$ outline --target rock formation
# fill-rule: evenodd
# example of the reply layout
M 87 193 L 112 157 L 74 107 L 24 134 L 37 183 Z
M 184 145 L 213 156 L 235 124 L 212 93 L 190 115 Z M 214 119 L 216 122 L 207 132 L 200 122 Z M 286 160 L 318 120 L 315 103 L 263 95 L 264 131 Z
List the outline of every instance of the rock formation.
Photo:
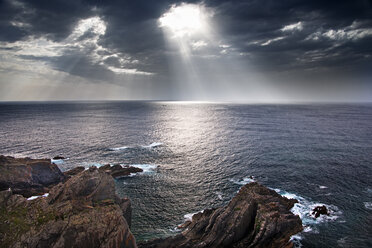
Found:
M 139 244 L 139 247 L 153 248 L 192 247 L 198 248 L 211 247 L 232 247 L 236 248 L 245 247 L 291 247 L 294 245 L 289 242 L 290 237 L 302 230 L 302 224 L 300 218 L 289 211 L 297 201 L 288 199 L 281 196 L 274 191 L 267 188 L 257 183 L 251 183 L 242 187 L 239 192 L 230 202 L 227 206 L 214 209 L 209 209 L 194 215 L 191 222 L 185 225 L 186 229 L 180 234 L 173 237 L 162 239 L 157 239 Z
M 314 214 L 315 218 L 317 218 L 321 215 L 329 215 L 329 213 L 327 207 L 324 205 L 320 206 L 317 206 L 313 209 L 312 214 L 313 216 Z
M 10 188 L 12 189 L 13 193 L 20 194 L 27 197 L 38 194 L 42 194 L 48 191 L 48 187 L 52 186 L 61 182 L 66 178 L 56 165 L 51 163 L 49 159 L 14 158 L 9 156 L 4 156 L 0 155 L 0 191 Z
M 140 168 L 129 166 L 122 167 L 120 164 L 116 164 L 112 166 L 109 164 L 107 164 L 103 166 L 98 169 L 107 173 L 109 173 L 112 177 L 117 178 L 121 177 L 128 176 L 133 173 L 143 172 L 144 171 Z
M 31 201 L 26 200 L 23 196 L 15 194 L 10 190 L 0 192 L 0 242 L 3 247 L 101 247 L 113 248 L 126 247 L 131 248 L 136 246 L 135 238 L 130 231 L 129 226 L 131 215 L 131 207 L 129 199 L 120 199 L 115 193 L 114 179 L 109 175 L 93 167 L 78 174 L 64 183 L 59 184 L 51 189 L 48 197 L 41 197 Z
M 65 159 L 65 157 L 58 155 L 54 157 L 53 156 L 53 160 L 61 160 Z
M 81 166 L 77 166 L 79 167 L 76 167 L 70 170 L 64 172 L 63 174 L 68 178 L 72 177 L 72 176 L 76 175 L 85 170 L 85 167 Z
M 0 247 L 17 247 L 44 248 L 80 247 L 133 248 L 137 247 L 135 239 L 130 230 L 131 220 L 131 202 L 128 198 L 121 199 L 116 195 L 113 177 L 125 176 L 142 171 L 138 168 L 106 165 L 99 168 L 92 167 L 87 170 L 83 167 L 78 167 L 63 173 L 47 159 L 37 160 L 27 158 L 17 159 L 10 157 L 0 156 L 0 196 Z M 290 237 L 302 230 L 301 219 L 290 212 L 296 200 L 284 198 L 275 192 L 257 183 L 251 183 L 242 187 L 237 195 L 226 206 L 215 209 L 208 209 L 193 216 L 192 221 L 182 224 L 183 232 L 175 236 L 141 243 L 139 247 L 159 248 L 172 247 L 196 248 L 217 247 L 231 247 L 235 248 L 250 247 L 290 247 L 294 246 L 289 242 Z M 39 194 L 49 192 L 48 196 L 30 200 L 24 198 L 36 193 Z M 324 212 L 322 207 L 316 210 Z

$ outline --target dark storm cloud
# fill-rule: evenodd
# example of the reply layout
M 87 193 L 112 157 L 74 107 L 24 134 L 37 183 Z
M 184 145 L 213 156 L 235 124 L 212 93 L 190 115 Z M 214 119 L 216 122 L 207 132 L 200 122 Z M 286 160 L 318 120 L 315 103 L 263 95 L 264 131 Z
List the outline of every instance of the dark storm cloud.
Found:
M 214 20 L 221 34 L 234 52 L 239 55 L 241 60 L 246 60 L 261 70 L 272 71 L 330 70 L 361 69 L 371 65 L 372 57 L 371 35 L 372 29 L 372 10 L 371 1 L 366 0 L 324 1 L 315 0 L 293 1 L 261 0 L 239 1 L 205 0 L 203 4 L 215 10 Z M 80 1 L 74 0 L 52 1 L 44 0 L 22 1 L 4 1 L 0 2 L 0 40 L 10 43 L 30 37 L 43 37 L 56 42 L 62 41 L 68 37 L 81 19 L 98 16 L 107 24 L 105 34 L 100 37 L 97 44 L 108 50 L 96 52 L 100 55 L 118 53 L 129 56 L 131 62 L 138 61 L 138 63 L 127 63 L 125 68 L 166 75 L 169 69 L 166 54 L 167 49 L 162 32 L 158 25 L 157 20 L 169 7 L 178 1 L 165 0 L 149 1 L 145 0 L 129 1 Z M 109 57 L 97 62 L 78 51 L 70 50 L 61 54 L 59 58 L 45 59 L 56 69 L 84 77 L 96 76 L 103 79 L 113 73 L 102 65 L 118 67 L 123 66 L 116 57 Z M 283 30 L 284 26 L 292 25 L 300 22 L 300 28 Z M 88 39 L 92 33 L 86 32 L 80 39 Z M 66 66 L 74 62 L 75 68 L 67 71 Z M 198 1 L 181 1 L 185 2 L 200 2 Z
M 231 43 L 235 45 L 241 52 L 250 54 L 253 65 L 260 65 L 275 70 L 285 70 L 312 69 L 328 67 L 358 67 L 371 62 L 372 49 L 371 44 L 371 34 L 367 36 L 353 39 L 348 37 L 332 39 L 323 34 L 331 30 L 341 32 L 357 22 L 359 23 L 358 29 L 367 29 L 371 32 L 372 24 L 372 8 L 371 1 L 360 1 L 227 1 L 210 1 L 211 5 L 215 6 L 218 10 L 216 18 Z M 301 30 L 294 30 L 285 32 L 281 30 L 284 26 L 294 24 L 299 22 L 302 24 Z M 262 47 L 263 41 L 274 40 L 274 42 Z M 319 35 L 315 39 L 309 38 L 315 34 Z M 357 27 L 349 29 L 351 33 Z M 280 38 L 277 42 L 273 39 Z M 313 60 L 316 54 L 317 59 Z

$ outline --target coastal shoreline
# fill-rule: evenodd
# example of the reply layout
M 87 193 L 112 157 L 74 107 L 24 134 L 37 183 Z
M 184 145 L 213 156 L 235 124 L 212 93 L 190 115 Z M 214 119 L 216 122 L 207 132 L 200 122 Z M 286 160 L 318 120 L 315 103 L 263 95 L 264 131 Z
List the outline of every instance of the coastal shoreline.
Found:
M 64 173 L 59 170 L 57 166 L 46 159 L 40 160 L 0 156 L 0 167 L 1 175 L 13 175 L 9 177 L 0 177 L 1 190 L 0 194 L 1 220 L 1 234 L 0 238 L 5 247 L 137 247 L 136 240 L 130 230 L 132 206 L 130 200 L 126 198 L 120 199 L 115 192 L 114 175 L 124 176 L 139 171 L 132 167 L 105 166 L 100 168 L 92 167 L 86 170 L 78 167 Z M 179 226 L 182 232 L 174 236 L 138 243 L 138 247 L 294 247 L 289 238 L 302 230 L 302 223 L 300 218 L 289 211 L 297 201 L 283 197 L 276 192 L 263 186 L 256 182 L 252 182 L 243 186 L 232 200 L 225 206 L 214 209 L 207 209 L 192 216 L 192 219 Z M 30 193 L 37 193 L 38 197 L 30 199 Z M 41 178 L 50 179 L 44 182 Z

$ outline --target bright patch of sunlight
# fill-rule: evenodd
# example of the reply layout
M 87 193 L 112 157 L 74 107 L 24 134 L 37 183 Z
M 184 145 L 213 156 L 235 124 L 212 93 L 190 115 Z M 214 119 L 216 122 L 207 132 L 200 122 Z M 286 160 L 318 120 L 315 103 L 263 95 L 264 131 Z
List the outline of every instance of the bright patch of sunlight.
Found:
M 159 18 L 159 26 L 167 29 L 176 37 L 189 36 L 198 33 L 207 31 L 208 25 L 208 19 L 211 14 L 206 11 L 204 6 L 199 4 L 188 4 L 184 3 L 180 5 L 172 5 L 170 9 Z

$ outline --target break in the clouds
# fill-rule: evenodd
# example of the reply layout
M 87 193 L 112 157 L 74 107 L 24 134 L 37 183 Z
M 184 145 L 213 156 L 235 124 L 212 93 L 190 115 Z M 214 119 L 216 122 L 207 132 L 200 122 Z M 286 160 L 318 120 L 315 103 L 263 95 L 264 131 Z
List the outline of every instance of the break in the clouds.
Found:
M 263 102 L 286 101 L 372 101 L 372 3 L 366 0 L 346 1 L 299 1 L 239 0 L 172 1 L 168 0 L 150 1 L 141 0 L 133 1 L 42 1 L 2 0 L 0 4 L 0 100 L 110 99 L 214 100 Z

